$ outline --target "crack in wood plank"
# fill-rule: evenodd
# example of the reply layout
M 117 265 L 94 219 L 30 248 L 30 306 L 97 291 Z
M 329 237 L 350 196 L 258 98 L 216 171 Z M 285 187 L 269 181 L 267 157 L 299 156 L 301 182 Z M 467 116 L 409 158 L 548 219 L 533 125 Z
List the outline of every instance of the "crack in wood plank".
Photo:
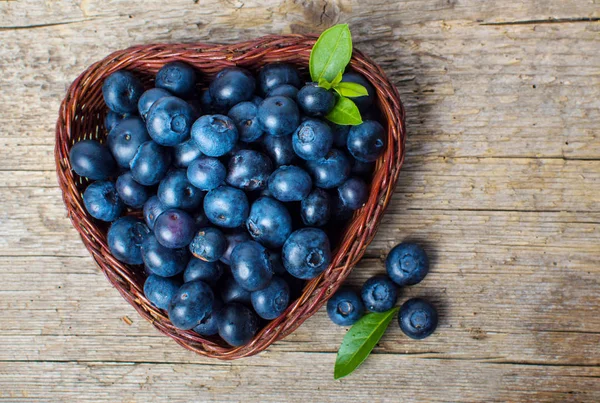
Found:
M 499 26 L 522 25 L 552 24 L 563 23 L 595 22 L 600 21 L 600 17 L 584 17 L 562 18 L 553 18 L 551 17 L 547 19 L 538 19 L 524 20 L 512 21 L 490 22 L 482 22 L 478 25 L 487 26 Z
M 25 25 L 15 26 L 0 26 L 0 31 L 5 31 L 24 30 L 44 28 L 52 27 L 63 26 L 85 22 L 87 22 L 95 19 L 95 17 L 87 17 L 89 18 L 60 22 L 56 22 L 36 24 Z

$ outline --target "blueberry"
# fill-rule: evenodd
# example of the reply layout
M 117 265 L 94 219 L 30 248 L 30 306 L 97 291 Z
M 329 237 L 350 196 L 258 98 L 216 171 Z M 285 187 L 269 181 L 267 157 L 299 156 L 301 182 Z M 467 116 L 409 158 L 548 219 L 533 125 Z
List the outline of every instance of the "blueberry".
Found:
M 222 264 L 218 262 L 209 262 L 193 257 L 192 256 L 184 272 L 183 278 L 185 282 L 200 280 L 214 287 L 223 274 L 224 270 Z
M 360 177 L 366 178 L 370 176 L 374 170 L 375 164 L 374 162 L 366 162 L 360 161 L 352 157 L 351 162 L 351 173 Z
M 191 135 L 202 153 L 211 157 L 219 157 L 225 155 L 233 149 L 238 139 L 238 132 L 233 120 L 226 116 L 222 115 L 206 115 L 199 118 L 192 126 Z
M 303 228 L 292 233 L 284 243 L 282 251 L 283 264 L 287 271 L 295 277 L 306 280 L 314 278 L 324 271 L 329 265 L 332 259 L 329 240 L 326 234 L 322 230 L 315 228 Z
M 305 160 L 316 160 L 320 158 L 325 157 L 330 150 L 333 142 L 333 138 L 331 128 L 325 122 L 315 119 L 307 119 L 299 125 L 292 137 L 292 142 L 295 153 L 301 158 Z
M 196 116 L 196 110 L 185 101 L 176 97 L 170 96 L 161 98 L 154 103 L 147 115 L 146 123 L 148 132 L 153 140 L 161 145 L 168 146 L 174 146 L 179 144 L 186 140 L 190 135 L 191 128 Z
M 434 306 L 428 301 L 418 298 L 414 298 L 405 302 L 401 307 L 398 317 L 399 325 L 404 334 L 413 339 L 424 339 L 433 333 L 437 327 L 438 323 L 438 313 Z
M 218 73 L 214 80 L 210 83 L 209 90 L 214 103 L 223 108 L 228 109 L 241 102 L 248 101 L 252 99 L 256 85 L 255 79 L 247 70 L 235 67 L 225 69 Z
M 329 124 L 332 130 L 333 138 L 333 143 L 335 147 L 346 148 L 347 146 L 347 140 L 348 136 L 351 126 L 347 125 L 341 125 L 330 123 Z
M 123 202 L 126 205 L 133 208 L 141 208 L 151 195 L 151 193 L 149 189 L 135 181 L 129 171 L 127 171 L 118 177 L 115 186 L 120 198 Z
M 238 131 L 240 141 L 245 142 L 253 142 L 258 140 L 264 133 L 257 117 L 258 110 L 258 106 L 251 102 L 243 102 L 234 106 L 229 110 L 228 115 L 234 122 Z
M 242 229 L 238 229 L 224 234 L 227 241 L 227 246 L 225 251 L 221 257 L 220 261 L 228 265 L 230 264 L 230 260 L 231 254 L 233 250 L 238 244 L 252 239 L 250 235 L 246 231 Z
M 361 290 L 361 297 L 364 304 L 367 309 L 373 312 L 384 312 L 394 307 L 398 298 L 397 285 L 386 276 L 374 276 L 367 280 L 364 284 Z
M 320 227 L 325 225 L 329 220 L 331 212 L 329 196 L 326 191 L 317 188 L 310 193 L 306 198 L 301 201 L 301 217 L 304 225 L 311 227 Z
M 359 97 L 353 97 L 352 100 L 357 106 L 363 115 L 369 108 L 372 105 L 375 98 L 375 90 L 373 86 L 361 75 L 357 73 L 353 72 L 348 72 L 342 75 L 342 82 L 351 82 L 363 85 L 367 89 L 368 95 Z
M 320 188 L 329 189 L 337 187 L 343 184 L 349 177 L 351 169 L 350 160 L 344 153 L 336 149 L 331 149 L 329 153 L 324 157 L 316 160 L 307 161 L 306 166 L 307 171 L 311 174 L 315 185 Z
M 423 280 L 429 271 L 429 261 L 426 252 L 418 245 L 411 243 L 401 243 L 393 248 L 389 253 L 386 259 L 386 269 L 389 277 L 397 284 L 401 286 L 408 285 L 413 285 L 417 284 Z
M 184 271 L 189 261 L 189 255 L 186 248 L 176 249 L 167 248 L 159 243 L 155 236 L 148 236 L 143 243 L 141 248 L 143 261 L 147 269 L 150 273 L 165 277 L 172 277 Z
M 290 290 L 286 281 L 280 277 L 274 276 L 269 284 L 266 288 L 252 292 L 251 297 L 252 304 L 257 314 L 264 319 L 271 320 L 276 318 L 283 313 L 288 306 L 290 299 Z
M 204 192 L 192 185 L 188 179 L 186 170 L 183 169 L 171 170 L 160 183 L 158 188 L 157 195 L 165 207 L 172 208 L 177 208 L 187 210 L 192 210 L 201 205 L 204 196 Z
M 211 227 L 206 227 L 197 230 L 195 235 L 189 246 L 191 253 L 197 258 L 207 262 L 216 262 L 221 258 L 227 247 L 227 241 L 223 233 L 219 229 Z
M 156 76 L 155 87 L 167 90 L 178 97 L 187 98 L 194 94 L 196 81 L 196 74 L 193 67 L 185 63 L 177 61 L 165 64 L 158 72 Z
M 284 165 L 291 165 L 297 161 L 297 157 L 293 149 L 292 140 L 292 136 L 282 136 L 278 137 L 274 136 L 263 136 L 263 146 L 266 153 L 271 158 L 277 168 L 278 167 Z
M 246 222 L 247 229 L 251 236 L 257 241 L 270 248 L 274 248 L 281 247 L 292 231 L 292 220 L 290 214 L 286 208 L 281 202 L 269 197 L 261 197 L 254 202 L 251 207 L 249 216 Z
M 297 94 L 297 101 L 299 106 L 303 113 L 309 116 L 318 117 L 325 116 L 332 110 L 335 105 L 336 100 L 333 92 L 324 88 L 318 86 L 317 83 L 309 83 L 301 88 Z
M 169 278 L 161 277 L 153 274 L 148 276 L 144 284 L 144 294 L 149 301 L 155 306 L 160 309 L 168 309 L 170 302 L 172 298 L 182 285 L 181 279 L 173 277 Z
M 270 90 L 266 97 L 279 96 L 284 96 L 296 101 L 298 93 L 298 88 L 292 85 L 288 84 L 284 84 Z
M 231 228 L 235 228 L 240 226 L 244 223 L 248 216 L 249 210 L 249 203 L 246 195 L 242 190 L 227 186 L 221 186 L 208 192 L 204 200 L 204 210 L 209 220 L 214 224 L 221 227 Z
M 158 184 L 168 171 L 171 161 L 171 155 L 170 150 L 157 144 L 153 141 L 148 141 L 140 145 L 135 155 L 130 163 L 131 174 L 136 181 L 141 184 L 147 186 Z
M 106 130 L 108 133 L 115 127 L 124 119 L 130 115 L 122 115 L 115 112 L 109 110 L 106 115 L 104 121 L 104 126 Z
M 266 187 L 268 178 L 272 171 L 272 164 L 270 159 L 265 155 L 257 151 L 251 150 L 238 150 L 229 161 L 226 182 L 230 185 L 236 187 L 248 192 L 262 189 Z
M 213 303 L 213 307 L 212 311 L 205 316 L 193 330 L 197 333 L 203 336 L 210 336 L 218 334 L 218 322 L 223 304 L 219 299 L 215 299 Z
M 272 64 L 268 64 L 261 69 L 258 76 L 259 87 L 262 94 L 267 94 L 273 89 L 282 85 L 288 84 L 298 88 L 301 86 L 301 81 L 300 76 L 296 68 L 288 64 L 280 63 L 274 63 Z
M 357 322 L 364 314 L 364 306 L 360 298 L 356 292 L 350 289 L 342 288 L 335 293 L 329 300 L 327 304 L 327 312 L 329 317 L 334 324 L 341 326 L 350 326 Z
M 140 145 L 145 142 L 151 140 L 144 123 L 139 117 L 130 117 L 122 120 L 109 134 L 107 140 L 107 144 L 112 154 L 118 165 L 122 168 L 128 168 L 131 161 L 135 155 Z
M 251 305 L 251 292 L 246 290 L 242 287 L 237 282 L 232 276 L 227 276 L 221 283 L 220 289 L 221 293 L 221 297 L 226 304 L 231 303 L 240 303 L 246 305 Z
M 347 147 L 353 157 L 362 162 L 374 162 L 383 152 L 386 145 L 386 134 L 384 129 L 379 122 L 367 120 L 361 124 L 353 127 L 350 130 L 347 141 Z
M 154 229 L 155 222 L 158 217 L 167 209 L 160 201 L 156 195 L 154 195 L 147 200 L 143 207 L 143 214 L 146 225 L 152 230 Z
M 368 198 L 369 193 L 367 184 L 363 180 L 356 178 L 350 178 L 337 188 L 339 200 L 341 201 L 342 205 L 351 210 L 356 210 L 360 208 L 364 205 Z
M 241 304 L 233 303 L 224 306 L 221 310 L 218 320 L 218 334 L 223 340 L 232 346 L 241 346 L 249 342 L 258 330 L 258 319 L 252 310 Z
M 144 92 L 141 96 L 138 102 L 138 111 L 141 118 L 145 120 L 147 117 L 148 113 L 155 102 L 162 98 L 172 96 L 170 92 L 164 89 L 158 88 L 153 88 Z
M 108 230 L 107 239 L 107 243 L 110 251 L 115 258 L 123 263 L 136 265 L 142 263 L 142 258 L 141 245 L 149 238 L 153 238 L 150 234 L 148 227 L 140 220 L 133 217 L 127 216 L 119 219 L 114 222 Z
M 309 174 L 302 169 L 296 166 L 282 166 L 273 172 L 268 181 L 268 187 L 274 198 L 284 202 L 296 201 L 300 201 L 309 194 L 312 188 L 312 181 Z
M 234 248 L 230 259 L 232 275 L 241 287 L 249 291 L 255 291 L 266 287 L 269 283 L 273 275 L 271 264 L 269 258 L 269 254 L 265 247 L 254 241 L 247 241 L 239 244 Z
M 117 165 L 108 148 L 102 144 L 95 140 L 83 140 L 74 144 L 70 151 L 70 161 L 72 168 L 79 176 L 94 180 L 105 180 L 117 173 Z
M 209 191 L 215 189 L 224 182 L 227 173 L 226 169 L 218 159 L 209 157 L 201 157 L 191 162 L 187 169 L 187 178 L 192 185 L 197 188 L 204 191 Z
M 209 285 L 201 281 L 196 281 L 183 284 L 173 296 L 168 307 L 168 312 L 169 318 L 175 327 L 185 330 L 191 329 L 200 324 L 213 310 L 214 299 L 214 295 Z
M 292 99 L 282 96 L 276 96 L 265 98 L 258 108 L 258 119 L 264 131 L 270 135 L 277 136 L 282 136 L 292 134 L 297 127 L 300 121 L 300 113 L 296 104 Z
M 175 146 L 173 150 L 173 164 L 175 167 L 184 168 L 188 167 L 192 162 L 203 155 L 198 146 L 192 139 L 188 139 L 188 140 Z
M 175 249 L 186 247 L 191 242 L 194 237 L 196 226 L 194 219 L 189 214 L 184 211 L 175 209 L 168 209 L 161 214 L 156 220 L 154 226 L 154 233 L 156 238 L 160 244 L 168 248 Z
M 98 181 L 89 185 L 86 189 L 83 195 L 83 199 L 86 209 L 91 216 L 97 219 L 104 221 L 111 222 L 115 220 L 120 216 L 124 209 L 124 204 L 119 195 L 113 182 L 108 181 Z
M 137 103 L 144 90 L 143 86 L 140 80 L 128 71 L 121 70 L 113 73 L 105 79 L 102 89 L 104 100 L 109 109 L 120 114 L 137 113 Z

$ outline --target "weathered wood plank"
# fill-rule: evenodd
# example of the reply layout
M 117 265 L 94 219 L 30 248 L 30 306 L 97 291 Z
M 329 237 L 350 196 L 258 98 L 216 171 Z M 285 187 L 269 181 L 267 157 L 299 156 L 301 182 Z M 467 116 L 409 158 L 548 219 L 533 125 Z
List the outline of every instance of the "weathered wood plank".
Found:
M 0 370 L 0 397 L 15 402 L 75 401 L 80 402 L 114 402 L 116 397 L 123 402 L 158 401 L 182 402 L 195 401 L 237 402 L 255 401 L 268 402 L 291 402 L 312 401 L 317 390 L 319 402 L 336 402 L 342 400 L 384 402 L 389 401 L 441 401 L 481 402 L 518 401 L 527 402 L 558 401 L 596 402 L 600 397 L 598 378 L 600 369 L 591 367 L 572 367 L 505 365 L 485 363 L 477 364 L 457 360 L 419 359 L 389 355 L 378 355 L 365 362 L 362 376 L 355 375 L 341 381 L 333 381 L 331 375 L 335 354 L 308 354 L 288 353 L 283 360 L 281 354 L 267 354 L 241 362 L 208 364 L 59 362 L 47 363 L 25 362 L 2 363 Z M 25 380 L 15 374 L 29 374 Z M 265 379 L 272 388 L 265 389 Z M 436 381 L 425 383 L 424 378 Z M 390 373 L 399 375 L 390 379 Z
M 452 156 L 536 156 L 599 159 L 598 127 L 592 123 L 600 118 L 598 77 L 594 58 L 597 34 L 593 22 L 504 26 L 482 26 L 477 20 L 504 21 L 501 13 L 523 8 L 518 1 L 500 10 L 477 2 L 458 6 L 429 1 L 400 3 L 396 8 L 375 4 L 353 7 L 338 2 L 328 15 L 334 19 L 349 18 L 359 46 L 383 65 L 400 90 L 408 110 L 408 123 L 413 141 L 409 142 L 410 153 Z M 238 9 L 232 4 L 216 9 L 213 2 L 199 7 L 188 1 L 179 5 L 194 11 L 186 14 L 175 6 L 167 12 L 152 10 L 139 4 L 114 8 L 87 1 L 79 9 L 74 3 L 62 13 L 55 7 L 34 7 L 21 15 L 13 9 L 26 10 L 6 1 L 0 5 L 12 9 L 7 15 L 15 21 L 2 22 L 1 26 L 24 25 L 28 21 L 37 26 L 41 20 L 50 16 L 80 14 L 75 20 L 94 18 L 88 21 L 37 28 L 51 39 L 32 43 L 22 29 L 0 31 L 5 46 L 0 51 L 0 58 L 5 69 L 14 73 L 0 76 L 0 91 L 18 95 L 4 101 L 4 114 L 0 115 L 0 141 L 7 147 L 32 144 L 31 150 L 9 153 L 2 161 L 3 167 L 14 169 L 35 166 L 52 169 L 52 133 L 59 102 L 67 86 L 82 69 L 111 51 L 134 43 L 156 41 L 233 40 L 289 30 L 288 22 L 292 21 L 292 30 L 316 30 L 321 19 L 295 23 L 294 18 L 311 12 L 290 2 L 284 4 L 289 20 L 280 21 L 272 8 L 248 5 Z M 558 19 L 576 16 L 595 17 L 597 9 L 580 1 L 577 7 L 557 13 L 558 1 L 543 14 Z M 82 28 L 93 27 L 96 37 L 105 38 L 101 42 L 79 35 Z M 252 26 L 239 29 L 222 29 L 247 19 L 253 21 Z M 528 13 L 542 11 L 532 6 L 521 11 Z M 560 57 L 547 58 L 559 46 Z M 276 18 L 271 24 L 262 24 L 265 18 Z M 122 12 L 115 12 L 130 9 L 132 18 Z M 524 15 L 514 20 L 531 18 Z
M 600 401 L 600 342 L 598 260 L 600 212 L 600 131 L 599 12 L 597 1 L 485 2 L 470 0 L 283 1 L 275 5 L 269 1 L 174 0 L 169 2 L 76 0 L 52 1 L 0 1 L 0 224 L 0 400 L 9 402 L 118 401 L 340 401 Z M 440 307 L 442 322 L 435 336 L 420 342 L 409 342 L 394 324 L 363 368 L 351 377 L 338 383 L 330 379 L 336 349 L 346 329 L 332 326 L 322 310 L 286 340 L 276 344 L 261 356 L 232 363 L 215 362 L 188 353 L 140 319 L 98 272 L 65 215 L 53 170 L 53 132 L 58 106 L 69 84 L 84 68 L 113 51 L 136 43 L 197 41 L 230 42 L 271 33 L 316 32 L 335 22 L 350 22 L 357 46 L 375 59 L 396 84 L 407 107 L 408 157 L 394 198 L 375 240 L 348 282 L 356 287 L 372 274 L 384 272 L 382 258 L 395 243 L 408 238 L 425 244 L 433 260 L 432 273 L 421 285 L 403 290 L 401 299 L 425 295 Z
M 417 296 L 429 298 L 438 306 L 442 319 L 436 335 L 420 342 L 411 342 L 400 332 L 395 321 L 376 350 L 380 352 L 481 361 L 591 365 L 600 364 L 600 319 L 594 314 L 600 307 L 598 294 L 598 268 L 592 271 L 573 262 L 566 267 L 535 261 L 536 253 L 516 258 L 478 255 L 475 262 L 465 253 L 436 253 L 431 273 L 421 285 L 402 289 L 400 301 Z M 0 309 L 3 313 L 0 341 L 0 360 L 76 360 L 84 350 L 87 359 L 106 361 L 195 361 L 194 356 L 160 335 L 151 325 L 142 320 L 97 271 L 90 258 L 38 258 L 20 257 L 8 259 L 9 263 L 0 274 Z M 271 347 L 269 351 L 322 351 L 335 352 L 345 332 L 344 328 L 333 326 L 322 310 L 285 340 Z M 385 272 L 383 262 L 377 259 L 364 259 L 352 274 L 347 284 L 358 288 L 371 275 Z M 122 320 L 127 315 L 134 323 L 128 324 Z M 496 259 L 504 259 L 504 264 L 496 266 Z

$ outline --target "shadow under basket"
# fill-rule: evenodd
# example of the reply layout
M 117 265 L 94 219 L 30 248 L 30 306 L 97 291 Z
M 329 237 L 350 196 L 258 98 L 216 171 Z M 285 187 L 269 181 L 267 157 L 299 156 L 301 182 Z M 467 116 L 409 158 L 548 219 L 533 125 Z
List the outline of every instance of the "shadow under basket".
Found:
M 364 207 L 354 213 L 343 232 L 333 252 L 333 261 L 326 271 L 306 284 L 300 297 L 291 303 L 283 314 L 268 323 L 246 344 L 240 347 L 230 347 L 218 337 L 203 337 L 192 331 L 184 331 L 174 327 L 164 311 L 154 307 L 144 296 L 143 285 L 146 276 L 143 267 L 123 264 L 113 257 L 108 249 L 106 237 L 108 225 L 92 218 L 85 209 L 81 195 L 89 182 L 72 172 L 68 153 L 75 142 L 90 138 L 105 142 L 107 134 L 103 122 L 108 109 L 103 100 L 101 88 L 105 78 L 115 71 L 126 69 L 141 77 L 146 86 L 150 88 L 154 75 L 167 62 L 180 61 L 188 63 L 198 70 L 205 86 L 216 73 L 225 67 L 238 66 L 246 68 L 256 73 L 263 65 L 275 62 L 288 62 L 306 73 L 311 49 L 317 37 L 300 35 L 269 36 L 241 43 L 224 45 L 206 44 L 163 44 L 136 46 L 116 52 L 89 67 L 73 82 L 61 104 L 56 129 L 55 157 L 58 180 L 69 217 L 90 253 L 110 282 L 133 307 L 162 333 L 169 336 L 185 348 L 205 356 L 228 360 L 254 355 L 291 333 L 322 306 L 344 281 L 353 267 L 361 258 L 374 236 L 385 209 L 392 196 L 404 157 L 405 147 L 405 112 L 396 89 L 389 81 L 380 67 L 358 50 L 354 51 L 349 67 L 365 76 L 376 90 L 376 106 L 380 109 L 382 123 L 387 131 L 387 147 L 383 155 L 378 159 L 372 179 L 369 199 Z

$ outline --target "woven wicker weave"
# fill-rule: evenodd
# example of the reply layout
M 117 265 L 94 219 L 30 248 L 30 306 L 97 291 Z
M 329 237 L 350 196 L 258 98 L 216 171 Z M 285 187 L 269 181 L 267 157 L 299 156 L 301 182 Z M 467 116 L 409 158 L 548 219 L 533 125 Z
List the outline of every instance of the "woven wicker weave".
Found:
M 138 46 L 116 52 L 89 67 L 72 83 L 61 105 L 57 122 L 55 154 L 58 180 L 69 217 L 90 253 L 110 282 L 133 307 L 159 330 L 187 349 L 206 356 L 229 360 L 253 355 L 265 349 L 272 343 L 291 333 L 324 304 L 332 293 L 339 287 L 361 257 L 374 236 L 383 213 L 391 197 L 404 158 L 405 128 L 405 112 L 396 89 L 388 80 L 382 70 L 369 58 L 355 49 L 350 66 L 365 76 L 377 90 L 377 101 L 388 136 L 388 148 L 377 162 L 369 199 L 365 206 L 354 214 L 335 251 L 333 262 L 323 274 L 307 283 L 301 296 L 293 302 L 281 316 L 270 322 L 246 345 L 235 348 L 230 347 L 217 337 L 208 339 L 190 331 L 182 331 L 173 326 L 164 312 L 152 306 L 143 294 L 144 272 L 140 266 L 128 266 L 116 260 L 109 252 L 106 240 L 107 225 L 94 220 L 85 210 L 82 199 L 82 193 L 88 182 L 72 172 L 68 157 L 70 148 L 78 140 L 94 138 L 104 142 L 106 136 L 103 121 L 107 109 L 103 101 L 101 87 L 105 77 L 118 70 L 125 69 L 135 72 L 148 86 L 159 69 L 166 63 L 178 60 L 191 64 L 200 72 L 206 86 L 215 73 L 226 67 L 235 65 L 247 68 L 255 72 L 265 64 L 278 61 L 290 63 L 305 71 L 316 36 L 288 35 L 284 36 L 268 36 L 242 43 L 227 45 L 201 44 L 162 44 Z

